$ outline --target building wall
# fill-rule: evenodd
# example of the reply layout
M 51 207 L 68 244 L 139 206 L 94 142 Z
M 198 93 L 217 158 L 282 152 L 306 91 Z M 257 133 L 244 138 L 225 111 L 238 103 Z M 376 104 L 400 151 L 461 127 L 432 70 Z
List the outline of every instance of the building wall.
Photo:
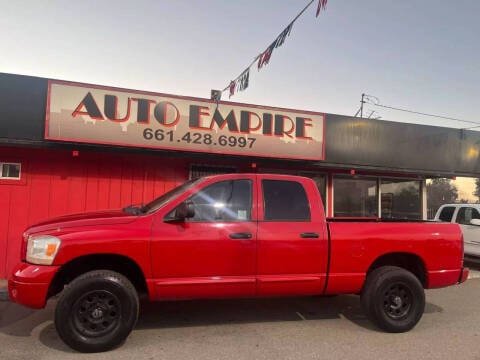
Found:
M 0 162 L 21 163 L 21 180 L 0 180 L 0 278 L 7 277 L 11 269 L 20 260 L 21 235 L 27 226 L 44 219 L 65 214 L 111 208 L 119 208 L 129 204 L 146 202 L 180 184 L 188 178 L 188 166 L 183 159 L 170 160 L 158 157 L 115 153 L 105 153 L 81 151 L 75 157 L 72 150 L 52 150 L 9 147 L 0 147 Z
M 325 160 L 310 164 L 322 167 L 346 169 L 362 169 L 367 171 L 388 172 L 440 177 L 466 176 L 476 178 L 480 176 L 480 131 L 385 121 L 325 113 Z M 57 146 L 56 142 L 45 140 L 45 131 L 48 79 L 11 74 L 0 73 L 0 144 L 30 145 L 47 148 Z M 220 105 L 227 107 L 233 103 L 221 101 Z M 203 102 L 209 102 L 209 99 L 196 99 Z M 144 149 L 146 154 L 155 150 Z M 96 145 L 100 150 L 106 146 Z M 270 104 L 282 107 L 282 104 Z M 250 158 L 253 162 L 259 159 Z

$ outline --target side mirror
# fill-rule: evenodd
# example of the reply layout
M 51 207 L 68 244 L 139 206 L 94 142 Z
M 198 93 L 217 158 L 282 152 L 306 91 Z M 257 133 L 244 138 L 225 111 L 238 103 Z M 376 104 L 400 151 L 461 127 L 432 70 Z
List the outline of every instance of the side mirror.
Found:
M 194 217 L 195 213 L 194 205 L 192 201 L 187 200 L 178 205 L 175 211 L 175 219 L 178 220 L 185 220 L 185 219 Z
M 480 226 L 480 219 L 471 219 L 470 222 L 471 226 L 472 225 Z

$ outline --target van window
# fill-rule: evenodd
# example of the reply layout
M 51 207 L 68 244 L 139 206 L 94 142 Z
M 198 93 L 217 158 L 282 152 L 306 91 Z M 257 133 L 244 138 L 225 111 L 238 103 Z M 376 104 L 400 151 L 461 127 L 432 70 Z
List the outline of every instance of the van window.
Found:
M 447 206 L 443 208 L 439 216 L 439 220 L 447 222 L 451 222 L 455 209 L 455 207 L 451 206 Z

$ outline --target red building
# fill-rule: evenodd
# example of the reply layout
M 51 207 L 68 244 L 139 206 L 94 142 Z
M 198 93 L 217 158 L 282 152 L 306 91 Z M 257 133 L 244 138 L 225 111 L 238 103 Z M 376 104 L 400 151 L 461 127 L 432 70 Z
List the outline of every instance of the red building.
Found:
M 264 106 L 241 104 L 83 84 L 9 74 L 0 74 L 0 278 L 5 278 L 19 258 L 23 231 L 28 225 L 49 217 L 100 209 L 124 207 L 129 204 L 146 202 L 192 177 L 225 172 L 277 172 L 301 174 L 315 179 L 322 195 L 328 216 L 374 216 L 419 219 L 426 217 L 426 201 L 425 180 L 430 177 L 478 176 L 480 137 L 477 132 L 429 126 L 407 124 Z

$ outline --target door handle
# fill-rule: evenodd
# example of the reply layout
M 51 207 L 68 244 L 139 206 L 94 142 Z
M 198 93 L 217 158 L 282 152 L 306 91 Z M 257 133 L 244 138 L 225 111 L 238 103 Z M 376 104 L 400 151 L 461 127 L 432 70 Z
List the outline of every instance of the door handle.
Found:
M 252 238 L 252 234 L 250 233 L 233 233 L 229 234 L 229 236 L 230 238 L 235 240 L 242 239 L 250 239 Z
M 300 236 L 302 238 L 319 238 L 319 234 L 314 232 L 304 232 L 306 233 L 301 233 Z

